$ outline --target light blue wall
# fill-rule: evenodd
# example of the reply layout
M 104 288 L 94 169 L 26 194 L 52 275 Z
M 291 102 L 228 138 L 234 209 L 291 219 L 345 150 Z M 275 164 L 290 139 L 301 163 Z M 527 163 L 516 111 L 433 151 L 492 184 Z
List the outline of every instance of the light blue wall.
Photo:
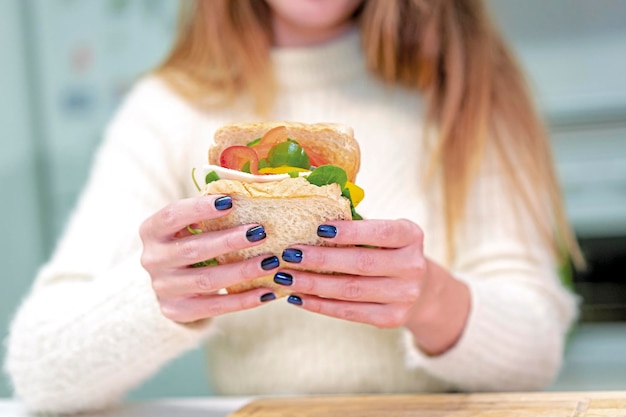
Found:
M 169 46 L 175 14 L 176 2 L 168 0 L 0 0 L 0 193 L 2 200 L 0 207 L 0 271 L 0 336 L 5 339 L 10 319 L 29 287 L 38 267 L 50 253 L 87 174 L 93 151 L 99 140 L 104 126 L 127 89 L 138 76 L 159 61 Z M 166 366 L 158 375 L 131 395 L 136 398 L 159 396 L 190 396 L 211 393 L 205 378 L 203 353 L 196 349 Z M 89 71 L 77 72 L 71 68 L 72 52 L 84 46 L 92 50 L 92 63 Z M 11 389 L 3 374 L 0 378 L 0 397 L 10 396 Z M 73 93 L 85 99 L 82 106 L 62 105 Z M 4 359 L 4 343 L 0 355 Z
M 40 197 L 37 185 L 37 161 L 41 156 L 34 139 L 34 131 L 30 115 L 31 107 L 29 102 L 27 69 L 23 52 L 25 47 L 21 31 L 21 25 L 18 7 L 19 0 L 2 0 L 0 4 L 0 179 L 0 193 L 2 200 L 0 207 L 0 266 L 0 334 L 5 337 L 8 321 L 26 290 L 46 248 L 40 220 Z M 2 380 L 0 386 L 0 395 L 7 395 L 8 388 Z

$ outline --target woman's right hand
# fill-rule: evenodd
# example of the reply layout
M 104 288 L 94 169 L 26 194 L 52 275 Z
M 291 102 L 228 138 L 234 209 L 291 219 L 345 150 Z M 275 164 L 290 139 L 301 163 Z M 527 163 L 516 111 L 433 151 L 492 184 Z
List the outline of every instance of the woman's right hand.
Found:
M 276 297 L 269 289 L 259 288 L 237 294 L 218 294 L 219 289 L 266 275 L 280 264 L 276 256 L 260 256 L 234 263 L 213 266 L 193 267 L 192 265 L 232 252 L 260 244 L 266 236 L 262 225 L 244 225 L 225 230 L 192 234 L 187 230 L 187 226 L 228 214 L 233 205 L 230 196 L 212 195 L 181 200 L 171 203 L 144 221 L 140 228 L 140 234 L 143 245 L 141 263 L 151 276 L 153 288 L 159 301 L 162 313 L 167 318 L 180 323 L 188 323 L 226 313 L 253 308 Z

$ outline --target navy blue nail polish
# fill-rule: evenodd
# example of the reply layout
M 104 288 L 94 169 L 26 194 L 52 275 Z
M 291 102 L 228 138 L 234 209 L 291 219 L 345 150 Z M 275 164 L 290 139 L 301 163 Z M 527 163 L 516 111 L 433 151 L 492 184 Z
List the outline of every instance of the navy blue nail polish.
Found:
M 293 284 L 293 279 L 292 275 L 283 272 L 279 272 L 274 275 L 273 281 L 278 284 L 286 286 L 289 286 Z
M 317 230 L 317 234 L 319 237 L 328 238 L 334 238 L 337 234 L 337 229 L 335 226 L 329 225 L 320 225 Z
M 232 208 L 232 198 L 229 196 L 223 196 L 218 198 L 214 201 L 214 205 L 216 209 L 221 211 L 226 210 Z
M 261 261 L 261 268 L 264 270 L 270 270 L 278 267 L 279 265 L 279 260 L 277 256 L 273 256 L 266 258 Z
M 287 262 L 294 263 L 299 263 L 303 260 L 303 255 L 302 251 L 297 249 L 287 248 L 282 253 L 282 259 Z
M 266 234 L 265 230 L 263 226 L 259 225 L 251 228 L 246 232 L 246 238 L 251 242 L 256 242 L 266 238 Z
M 299 296 L 291 295 L 287 298 L 287 301 L 288 303 L 301 306 L 303 304 L 302 300 Z
M 276 299 L 276 297 L 274 293 L 266 293 L 260 297 L 260 301 L 263 302 L 271 301 Z

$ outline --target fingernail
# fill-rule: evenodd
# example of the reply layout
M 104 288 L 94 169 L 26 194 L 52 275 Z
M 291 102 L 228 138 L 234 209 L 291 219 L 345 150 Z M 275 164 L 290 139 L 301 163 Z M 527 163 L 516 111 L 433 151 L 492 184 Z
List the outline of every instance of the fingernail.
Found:
M 302 251 L 297 249 L 287 248 L 289 249 L 285 249 L 282 253 L 282 259 L 287 262 L 294 263 L 299 263 L 302 261 L 303 255 Z
M 299 296 L 291 295 L 287 298 L 287 301 L 288 303 L 301 306 L 303 304 L 302 300 Z
M 277 256 L 273 256 L 266 258 L 261 261 L 261 266 L 263 270 L 270 270 L 278 267 L 279 265 L 279 260 Z
M 214 202 L 214 204 L 216 209 L 221 211 L 226 210 L 232 208 L 232 198 L 229 196 L 224 196 L 217 198 Z
M 319 237 L 330 238 L 334 238 L 337 234 L 337 230 L 335 226 L 329 225 L 320 225 L 317 230 L 317 234 Z
M 259 225 L 251 228 L 246 232 L 246 238 L 251 242 L 256 242 L 266 238 L 266 234 L 265 230 L 263 226 Z
M 278 284 L 288 286 L 292 285 L 293 281 L 293 279 L 292 275 L 282 272 L 277 272 L 274 276 L 273 281 Z
M 260 301 L 262 302 L 266 302 L 277 299 L 274 293 L 266 293 L 260 297 Z

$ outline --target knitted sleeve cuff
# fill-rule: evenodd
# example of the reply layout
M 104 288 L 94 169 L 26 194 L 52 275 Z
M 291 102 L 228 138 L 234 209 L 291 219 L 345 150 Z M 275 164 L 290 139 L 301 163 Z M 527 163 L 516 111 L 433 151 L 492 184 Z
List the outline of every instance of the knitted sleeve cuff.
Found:
M 451 384 L 456 390 L 471 391 L 532 390 L 545 388 L 552 380 L 560 367 L 564 337 L 568 325 L 560 323 L 556 313 L 549 308 L 549 303 L 541 303 L 541 297 L 534 289 L 502 280 L 474 282 L 469 277 L 457 277 L 466 283 L 470 290 L 472 305 L 465 329 L 457 343 L 447 351 L 437 356 L 428 356 L 416 347 L 412 334 L 407 329 L 402 332 L 408 367 L 420 367 L 430 374 Z

